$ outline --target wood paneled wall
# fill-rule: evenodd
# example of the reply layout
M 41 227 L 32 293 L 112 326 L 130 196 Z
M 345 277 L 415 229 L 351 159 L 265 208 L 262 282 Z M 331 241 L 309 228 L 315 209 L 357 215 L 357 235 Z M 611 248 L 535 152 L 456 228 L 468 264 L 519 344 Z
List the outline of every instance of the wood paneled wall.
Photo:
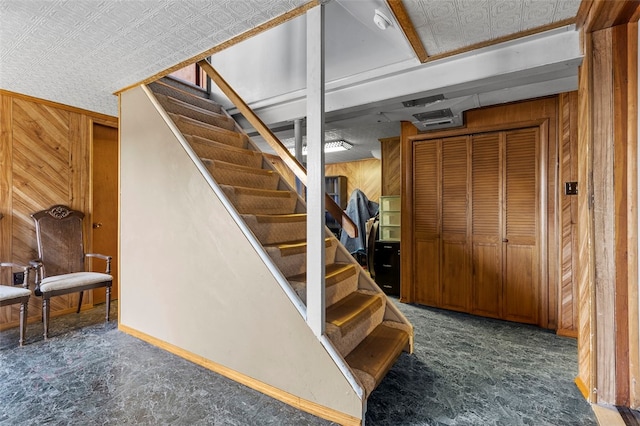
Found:
M 343 175 L 347 177 L 347 196 L 350 197 L 351 193 L 356 189 L 360 189 L 367 197 L 370 201 L 378 202 L 381 194 L 381 161 L 377 159 L 367 159 L 358 161 L 329 164 L 325 165 L 325 175 Z
M 640 363 L 638 329 L 638 205 L 637 145 L 638 35 L 637 22 L 640 15 L 640 5 L 633 1 L 614 2 L 596 0 L 582 3 L 577 20 L 582 32 L 584 58 L 579 77 L 579 101 L 578 177 L 584 190 L 579 191 L 578 208 L 579 249 L 577 254 L 579 305 L 579 372 L 576 382 L 587 399 L 592 402 L 629 406 L 637 409 L 640 405 Z
M 385 196 L 390 195 L 401 195 L 401 168 L 400 145 L 400 137 L 380 139 L 381 147 L 382 181 L 381 195 Z
M 578 92 L 559 94 L 559 180 L 560 190 L 559 225 L 561 230 L 560 241 L 560 275 L 558 279 L 559 285 L 558 334 L 574 337 L 578 337 L 578 293 L 576 261 L 576 255 L 578 248 L 578 231 L 577 227 L 578 199 L 577 195 L 568 195 L 563 191 L 564 183 L 569 182 L 578 182 L 577 155 L 578 123 Z
M 90 189 L 91 173 L 91 130 L 94 121 L 117 127 L 117 119 L 5 91 L 0 91 L 0 188 L 2 195 L 0 199 L 0 211 L 5 217 L 0 220 L 0 260 L 25 263 L 37 257 L 37 251 L 33 221 L 30 216 L 33 212 L 47 208 L 54 204 L 65 204 L 86 213 L 85 232 L 88 239 L 86 248 L 90 250 L 91 198 Z M 77 295 L 55 297 L 52 301 L 52 316 L 74 311 L 77 302 Z M 15 326 L 18 322 L 18 306 L 0 308 L 0 329 Z M 34 296 L 30 300 L 29 317 L 32 321 L 39 320 L 41 313 L 41 299 Z M 90 296 L 85 298 L 87 307 L 93 303 Z M 3 277 L 3 282 L 8 282 L 8 274 Z

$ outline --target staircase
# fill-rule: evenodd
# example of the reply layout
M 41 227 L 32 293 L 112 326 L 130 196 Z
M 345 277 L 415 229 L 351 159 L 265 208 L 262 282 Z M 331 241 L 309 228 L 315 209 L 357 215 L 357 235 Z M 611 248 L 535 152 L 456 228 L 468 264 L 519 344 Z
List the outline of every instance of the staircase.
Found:
M 302 302 L 306 305 L 306 207 L 304 202 L 263 156 L 233 119 L 217 104 L 206 98 L 197 90 L 166 77 L 148 86 L 162 107 L 180 131 L 216 182 Z M 327 229 L 325 242 L 326 318 L 326 335 L 363 390 L 365 399 L 371 394 L 392 366 L 402 351 L 411 351 L 412 339 L 412 327 L 354 259 Z

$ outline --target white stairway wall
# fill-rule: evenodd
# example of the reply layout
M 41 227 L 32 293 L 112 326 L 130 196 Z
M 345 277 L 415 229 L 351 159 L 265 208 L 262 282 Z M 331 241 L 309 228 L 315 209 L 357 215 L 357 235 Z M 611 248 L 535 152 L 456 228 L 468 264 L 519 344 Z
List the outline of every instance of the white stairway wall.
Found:
M 122 328 L 133 330 L 174 346 L 300 398 L 358 419 L 362 419 L 363 403 L 320 342 L 313 334 L 302 317 L 158 112 L 143 89 L 139 87 L 122 93 L 120 97 L 120 265 L 119 322 Z

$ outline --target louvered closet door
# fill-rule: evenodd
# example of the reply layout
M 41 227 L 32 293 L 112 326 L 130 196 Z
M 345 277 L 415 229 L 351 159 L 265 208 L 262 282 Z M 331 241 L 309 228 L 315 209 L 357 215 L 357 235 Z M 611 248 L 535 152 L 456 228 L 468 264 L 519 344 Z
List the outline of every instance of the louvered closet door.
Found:
M 439 149 L 441 144 L 440 140 L 417 142 L 413 145 L 414 199 L 413 211 L 414 217 L 414 256 L 413 263 L 415 286 L 415 299 L 417 303 L 434 306 L 439 306 L 441 302 L 441 292 L 439 280 L 440 270 L 440 241 L 439 230 L 440 226 L 439 205 Z
M 490 133 L 472 136 L 472 215 L 472 301 L 471 312 L 478 315 L 494 317 L 502 317 L 502 216 L 501 212 L 502 198 L 502 181 L 501 152 L 502 138 L 500 133 Z
M 537 243 L 539 220 L 539 193 L 537 171 L 539 130 L 534 128 L 506 132 L 505 151 L 505 181 L 503 254 L 504 258 L 504 318 L 509 320 L 530 323 L 538 323 L 539 297 L 538 247 Z
M 449 138 L 442 140 L 441 172 L 442 178 L 441 203 L 441 241 L 441 274 L 442 304 L 444 308 L 468 312 L 470 304 L 470 252 L 468 242 L 468 210 L 467 205 L 469 180 L 468 161 L 468 136 Z

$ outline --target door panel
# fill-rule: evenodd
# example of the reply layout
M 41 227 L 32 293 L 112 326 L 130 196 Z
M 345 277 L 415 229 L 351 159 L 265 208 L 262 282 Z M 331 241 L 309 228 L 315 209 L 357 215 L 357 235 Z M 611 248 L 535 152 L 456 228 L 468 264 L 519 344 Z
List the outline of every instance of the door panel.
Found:
M 502 267 L 501 238 L 502 217 L 501 213 L 502 193 L 501 140 L 500 133 L 486 133 L 472 137 L 472 247 L 472 313 L 499 318 L 502 314 Z
M 416 302 L 428 305 L 439 306 L 441 302 L 440 297 L 441 292 L 439 279 L 440 271 L 440 243 L 439 230 L 440 226 L 439 205 L 439 167 L 438 156 L 440 140 L 414 144 L 414 216 L 415 220 L 414 233 L 414 257 L 415 294 Z
M 449 138 L 442 140 L 442 173 L 442 210 L 441 214 L 442 220 L 442 246 L 441 273 L 440 277 L 442 290 L 442 306 L 449 309 L 468 311 L 470 302 L 470 269 L 468 240 L 468 211 L 467 207 L 468 191 L 468 137 Z
M 92 217 L 93 221 L 92 234 L 92 247 L 94 252 L 112 256 L 111 273 L 114 278 L 111 294 L 113 299 L 118 299 L 118 259 L 117 255 L 118 241 L 118 129 L 94 123 L 93 128 L 93 153 L 92 192 L 93 206 Z M 105 288 L 93 290 L 93 303 L 101 303 L 105 301 Z M 104 272 L 104 262 L 93 260 L 93 271 Z
M 537 248 L 539 191 L 537 175 L 537 142 L 539 138 L 537 128 L 506 132 L 505 163 L 505 183 L 506 189 L 504 207 L 505 212 L 504 253 L 505 270 L 504 313 L 506 319 L 523 322 L 538 323 L 539 281 Z
M 508 320 L 534 324 L 537 323 L 538 303 L 536 279 L 535 252 L 535 245 L 521 245 L 513 244 L 509 242 L 506 246 L 505 289 L 504 318 Z
M 501 244 L 495 239 L 487 238 L 483 242 L 481 238 L 475 237 L 473 245 L 472 254 L 473 270 L 472 305 L 470 312 L 479 315 L 493 317 L 501 317 L 501 311 L 502 289 Z

